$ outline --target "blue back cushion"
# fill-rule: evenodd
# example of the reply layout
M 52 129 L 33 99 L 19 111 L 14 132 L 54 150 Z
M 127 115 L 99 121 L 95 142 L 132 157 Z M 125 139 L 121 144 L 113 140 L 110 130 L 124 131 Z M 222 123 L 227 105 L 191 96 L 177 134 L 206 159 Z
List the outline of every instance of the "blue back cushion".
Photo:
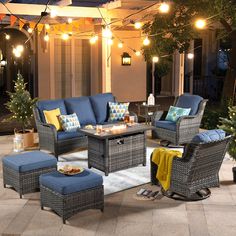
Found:
M 50 100 L 38 101 L 36 104 L 37 109 L 38 107 L 39 112 L 42 122 L 46 123 L 45 117 L 43 111 L 46 110 L 52 110 L 58 108 L 59 108 L 62 115 L 67 115 L 67 113 L 64 101 L 63 99 L 60 99 L 56 100 Z
M 187 108 L 191 108 L 190 114 L 188 115 L 195 115 L 197 114 L 200 102 L 204 99 L 203 98 L 197 95 L 193 95 L 183 94 L 185 95 L 181 95 L 178 100 L 176 104 L 175 105 L 176 107 Z
M 194 137 L 191 142 L 196 143 L 206 143 L 216 141 L 218 141 L 225 138 L 225 134 L 226 135 L 224 131 L 220 129 L 214 129 L 216 130 L 211 130 L 200 133 L 194 136 Z
M 90 101 L 88 97 L 79 97 L 77 98 L 71 98 L 65 99 L 65 103 L 68 114 L 71 114 L 76 113 L 78 118 L 81 125 L 82 126 L 89 124 L 94 125 L 96 124 L 96 119 L 91 105 Z
M 107 121 L 109 117 L 109 107 L 108 103 L 110 102 L 114 102 L 115 100 L 114 95 L 113 97 L 112 93 L 105 93 L 103 94 L 98 94 L 90 97 L 90 100 L 93 108 L 94 114 L 95 114 L 97 123 L 103 123 Z

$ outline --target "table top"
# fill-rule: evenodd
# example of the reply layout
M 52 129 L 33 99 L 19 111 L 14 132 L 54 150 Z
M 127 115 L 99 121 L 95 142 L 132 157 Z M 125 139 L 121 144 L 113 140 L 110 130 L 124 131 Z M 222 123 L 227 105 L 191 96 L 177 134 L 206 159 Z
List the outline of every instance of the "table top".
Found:
M 115 133 L 110 131 L 109 132 L 105 132 L 105 131 L 100 134 L 97 134 L 96 132 L 96 128 L 94 129 L 88 129 L 84 128 L 80 129 L 80 133 L 81 132 L 88 136 L 97 138 L 98 139 L 105 139 L 110 138 L 127 135 L 131 134 L 135 134 L 141 132 L 145 132 L 145 131 L 154 129 L 156 127 L 154 127 L 150 125 L 135 123 L 135 124 L 131 126 L 127 126 L 127 128 L 118 130 L 115 131 Z M 110 125 L 102 125 L 103 129 L 108 129 L 112 127 L 121 124 L 114 124 Z

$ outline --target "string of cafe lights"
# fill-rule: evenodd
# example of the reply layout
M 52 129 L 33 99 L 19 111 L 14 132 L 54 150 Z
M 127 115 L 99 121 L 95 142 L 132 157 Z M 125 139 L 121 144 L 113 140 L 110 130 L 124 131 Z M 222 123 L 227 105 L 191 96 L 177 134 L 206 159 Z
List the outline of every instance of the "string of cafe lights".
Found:
M 113 24 L 119 21 L 123 22 L 131 17 L 157 5 L 160 13 L 165 14 L 169 13 L 170 9 L 169 3 L 164 1 L 155 3 L 125 17 L 126 18 L 116 20 L 108 23 L 102 14 L 98 6 L 98 9 L 103 20 L 105 24 L 105 28 L 103 29 L 102 34 L 96 34 L 93 32 L 91 37 L 91 30 L 82 32 L 74 35 L 81 35 L 85 33 L 90 33 L 90 38 L 89 40 L 91 44 L 95 44 L 98 40 L 99 36 L 107 39 L 107 44 L 112 46 L 114 39 L 118 39 L 118 48 L 123 48 L 125 44 L 125 46 L 135 53 L 136 56 L 140 56 L 141 52 L 127 45 L 124 41 L 126 39 L 135 39 L 139 38 L 143 39 L 143 46 L 148 47 L 151 42 L 150 38 L 154 37 L 159 35 L 166 34 L 166 32 L 160 32 L 155 34 L 126 37 L 121 38 L 114 34 L 110 29 Z M 57 12 L 49 7 L 50 0 L 48 0 L 45 6 L 45 10 L 41 14 L 41 16 L 32 30 L 29 26 L 28 31 L 30 36 L 25 43 L 27 43 L 35 32 L 38 25 L 42 20 L 43 16 L 50 14 L 50 17 L 53 18 L 57 17 Z M 208 24 L 207 23 L 210 19 L 214 18 L 220 14 L 212 16 L 204 19 L 204 18 L 197 19 L 194 23 L 190 23 L 180 27 L 182 28 L 186 27 L 190 25 L 194 25 L 197 29 L 201 30 L 205 28 Z M 50 39 L 48 31 L 50 30 L 50 24 L 44 24 L 45 31 L 44 39 L 47 43 Z M 142 29 L 143 24 L 139 21 L 133 21 L 131 20 L 128 22 L 133 24 L 135 29 Z M 62 32 L 61 36 L 63 40 L 68 40 L 73 33 L 68 33 Z M 15 56 L 20 56 L 23 50 L 20 44 L 19 47 L 13 49 L 14 52 L 20 52 L 15 54 Z M 10 14 L 14 16 L 22 22 L 22 20 L 17 16 L 0 0 L 0 3 L 6 7 Z M 158 56 L 153 56 L 153 60 L 157 62 L 159 61 L 159 57 L 164 57 L 174 55 L 172 54 L 170 55 L 165 55 L 157 57 Z M 73 21 L 72 18 L 68 18 L 66 23 L 70 25 Z M 10 39 L 10 35 L 6 35 L 5 37 L 7 41 Z M 188 57 L 189 59 L 193 59 L 194 55 L 190 56 L 191 52 Z M 169 33 L 177 28 L 173 28 L 168 30 Z M 51 10 L 48 14 L 47 9 Z

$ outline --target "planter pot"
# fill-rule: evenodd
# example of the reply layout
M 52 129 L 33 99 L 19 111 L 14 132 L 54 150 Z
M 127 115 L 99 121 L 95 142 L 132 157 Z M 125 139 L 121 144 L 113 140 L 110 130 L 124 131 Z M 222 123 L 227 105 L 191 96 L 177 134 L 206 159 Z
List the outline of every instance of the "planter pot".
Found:
M 34 131 L 33 129 L 29 129 L 24 133 L 21 132 L 23 131 L 15 131 L 15 136 L 17 136 L 21 135 L 21 136 L 23 140 L 23 144 L 24 148 L 33 147 L 34 145 Z
M 236 167 L 234 167 L 232 168 L 233 174 L 233 180 L 235 184 L 236 182 Z

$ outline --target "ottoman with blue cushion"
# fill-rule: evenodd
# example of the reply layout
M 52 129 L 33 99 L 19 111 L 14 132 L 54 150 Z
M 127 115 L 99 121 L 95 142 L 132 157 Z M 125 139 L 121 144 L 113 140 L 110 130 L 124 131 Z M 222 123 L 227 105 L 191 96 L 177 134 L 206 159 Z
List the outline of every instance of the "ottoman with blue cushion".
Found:
M 99 175 L 88 170 L 84 170 L 82 173 L 71 176 L 68 176 L 56 171 L 46 174 L 40 175 L 40 183 L 41 205 L 41 210 L 44 207 L 49 207 L 60 216 L 62 217 L 63 223 L 69 218 L 78 212 L 88 209 L 100 209 L 102 212 L 104 208 L 104 199 L 103 180 L 102 176 Z
M 54 156 L 38 151 L 32 151 L 34 152 L 20 153 L 22 154 L 11 155 L 4 157 L 2 161 L 3 163 L 3 182 L 4 186 L 9 185 L 13 187 L 20 195 L 21 199 L 23 194 L 34 192 L 39 190 L 39 176 L 42 174 L 57 170 L 57 160 Z

